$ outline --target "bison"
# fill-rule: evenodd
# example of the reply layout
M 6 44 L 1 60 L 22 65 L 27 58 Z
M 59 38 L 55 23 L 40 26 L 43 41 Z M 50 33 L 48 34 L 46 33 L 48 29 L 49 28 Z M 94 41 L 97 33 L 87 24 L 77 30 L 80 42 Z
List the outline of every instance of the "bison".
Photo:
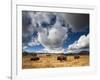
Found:
M 57 60 L 62 61 L 66 61 L 66 56 L 59 56 L 58 55 Z
M 79 59 L 81 57 L 79 55 L 75 55 L 74 58 L 75 59 Z
M 37 61 L 41 58 L 37 57 L 33 57 L 29 60 L 33 61 Z

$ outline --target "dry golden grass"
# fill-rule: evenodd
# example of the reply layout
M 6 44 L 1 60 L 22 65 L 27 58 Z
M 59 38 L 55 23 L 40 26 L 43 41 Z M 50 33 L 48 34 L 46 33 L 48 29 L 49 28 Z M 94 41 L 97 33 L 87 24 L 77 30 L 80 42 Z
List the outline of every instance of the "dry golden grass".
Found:
M 78 59 L 74 59 L 74 55 L 72 55 L 66 56 L 67 60 L 65 61 L 61 61 L 57 60 L 58 55 L 53 55 L 49 56 L 43 55 L 45 56 L 39 56 L 40 60 L 36 61 L 33 61 L 29 60 L 33 57 L 30 55 L 26 55 L 28 56 L 23 56 L 22 59 L 22 68 L 24 69 L 39 68 L 52 68 L 56 67 L 54 68 L 59 67 L 76 67 L 85 66 L 89 66 L 89 55 L 80 55 L 80 58 Z

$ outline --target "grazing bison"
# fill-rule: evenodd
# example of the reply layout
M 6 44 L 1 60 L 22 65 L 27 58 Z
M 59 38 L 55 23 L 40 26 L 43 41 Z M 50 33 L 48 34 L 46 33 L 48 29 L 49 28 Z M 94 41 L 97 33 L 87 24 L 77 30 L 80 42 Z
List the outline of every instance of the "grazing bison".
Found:
M 74 58 L 75 59 L 79 59 L 81 57 L 79 55 L 75 55 Z
M 58 55 L 57 60 L 63 61 L 66 61 L 66 57 L 64 56 L 59 56 Z
M 41 58 L 37 57 L 33 57 L 29 60 L 33 61 L 37 61 Z

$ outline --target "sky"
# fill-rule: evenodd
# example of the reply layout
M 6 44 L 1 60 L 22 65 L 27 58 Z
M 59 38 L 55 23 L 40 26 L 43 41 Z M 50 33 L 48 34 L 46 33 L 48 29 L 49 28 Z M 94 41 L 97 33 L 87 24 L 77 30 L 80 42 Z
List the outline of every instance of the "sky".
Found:
M 39 52 L 46 53 L 44 52 L 53 53 L 60 53 L 62 52 L 67 53 L 72 52 L 76 53 L 82 51 L 89 51 L 89 14 L 77 13 L 70 13 L 52 12 L 48 12 L 40 11 L 42 12 L 36 11 L 22 11 L 22 51 L 31 52 Z

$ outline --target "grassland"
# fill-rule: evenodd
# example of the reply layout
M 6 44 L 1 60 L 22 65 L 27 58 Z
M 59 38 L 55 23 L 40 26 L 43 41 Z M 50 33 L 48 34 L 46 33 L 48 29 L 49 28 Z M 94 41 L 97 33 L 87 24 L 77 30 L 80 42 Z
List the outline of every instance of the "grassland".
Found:
M 76 67 L 85 66 L 89 66 L 89 55 L 88 54 L 82 55 L 80 53 L 79 57 L 81 58 L 75 59 L 74 56 L 76 55 L 64 55 L 66 58 L 67 59 L 63 61 L 57 60 L 57 57 L 63 55 L 61 54 L 54 54 L 50 55 L 46 54 L 37 54 L 36 56 L 40 57 L 39 58 L 39 60 L 33 61 L 30 59 L 34 56 L 33 55 L 27 54 L 28 55 L 23 55 L 22 58 L 22 69 L 26 69 L 39 68 L 49 68 L 64 67 Z

